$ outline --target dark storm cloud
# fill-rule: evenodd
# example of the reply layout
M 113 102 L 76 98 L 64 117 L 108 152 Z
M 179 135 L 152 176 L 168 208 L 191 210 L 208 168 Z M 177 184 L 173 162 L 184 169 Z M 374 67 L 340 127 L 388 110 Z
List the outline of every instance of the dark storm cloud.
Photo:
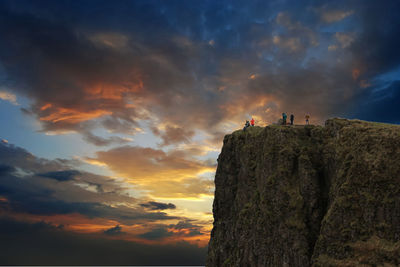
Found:
M 166 265 L 205 265 L 206 247 L 200 248 L 195 245 L 191 245 L 185 242 L 181 242 L 176 244 L 160 245 L 146 245 L 133 242 L 118 240 L 108 240 L 95 235 L 88 235 L 76 234 L 65 231 L 56 226 L 42 222 L 32 224 L 23 222 L 15 221 L 5 217 L 0 217 L 0 235 L 3 239 L 0 243 L 0 249 L 2 253 L 0 264 L 5 265 Z M 20 257 L 23 250 L 24 257 Z
M 145 203 L 139 204 L 143 207 L 147 208 L 151 210 L 159 210 L 172 209 L 176 209 L 176 206 L 172 203 L 164 203 L 151 201 L 147 203 Z
M 80 174 L 80 172 L 75 170 L 68 170 L 64 171 L 51 172 L 36 174 L 39 176 L 56 180 L 61 182 L 64 181 L 68 181 L 73 180 L 75 176 Z

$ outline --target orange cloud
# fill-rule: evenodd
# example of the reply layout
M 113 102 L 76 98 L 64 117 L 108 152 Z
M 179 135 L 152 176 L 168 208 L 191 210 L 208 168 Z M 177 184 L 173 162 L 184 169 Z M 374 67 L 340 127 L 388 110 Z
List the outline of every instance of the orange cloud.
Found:
M 90 87 L 86 88 L 85 91 L 88 95 L 88 99 L 94 99 L 115 100 L 119 100 L 123 99 L 125 93 L 137 93 L 143 90 L 143 82 L 138 79 L 137 82 L 130 82 L 123 85 L 117 85 L 100 83 Z
M 80 111 L 72 109 L 67 108 L 63 108 L 58 108 L 54 109 L 56 110 L 52 110 L 52 113 L 46 116 L 40 118 L 41 121 L 46 121 L 50 122 L 55 123 L 62 121 L 65 121 L 73 124 L 82 122 L 100 117 L 111 114 L 113 112 L 99 109 L 90 111 Z
M 41 111 L 43 111 L 47 109 L 52 107 L 52 104 L 50 103 L 48 103 L 46 104 L 41 107 L 40 108 Z

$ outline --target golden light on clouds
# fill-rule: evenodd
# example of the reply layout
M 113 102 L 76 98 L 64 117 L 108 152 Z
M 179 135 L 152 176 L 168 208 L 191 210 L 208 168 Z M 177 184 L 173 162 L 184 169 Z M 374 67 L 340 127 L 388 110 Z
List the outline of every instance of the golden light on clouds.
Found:
M 145 181 L 157 177 L 157 180 L 180 180 L 189 177 L 193 177 L 204 172 L 213 170 L 213 167 L 204 166 L 204 163 L 198 160 L 191 158 L 188 154 L 183 151 L 177 151 L 165 152 L 162 150 L 147 148 L 129 146 L 125 146 L 105 151 L 99 151 L 96 158 L 88 158 L 88 160 L 94 160 L 108 165 L 111 170 L 126 178 L 136 181 Z
M 50 103 L 48 103 L 46 104 L 41 107 L 40 108 L 41 111 L 43 111 L 52 107 L 52 104 Z
M 137 82 L 132 82 L 126 83 L 122 86 L 118 85 L 100 83 L 96 85 L 86 88 L 85 91 L 88 95 L 88 99 L 102 99 L 115 100 L 119 100 L 123 99 L 125 93 L 137 93 L 143 90 L 143 81 L 135 76 L 134 78 Z M 134 75 L 136 74 L 131 74 Z
M 249 79 L 253 80 L 258 76 L 255 74 L 253 74 L 249 76 Z
M 15 105 L 18 105 L 17 100 L 17 98 L 15 94 L 5 91 L 0 91 L 0 99 L 7 101 Z
M 41 121 L 46 121 L 50 122 L 55 123 L 62 121 L 66 121 L 70 123 L 77 123 L 101 117 L 106 115 L 110 115 L 112 112 L 100 109 L 89 111 L 80 111 L 72 109 L 66 108 L 56 108 L 52 113 L 46 116 L 40 118 Z

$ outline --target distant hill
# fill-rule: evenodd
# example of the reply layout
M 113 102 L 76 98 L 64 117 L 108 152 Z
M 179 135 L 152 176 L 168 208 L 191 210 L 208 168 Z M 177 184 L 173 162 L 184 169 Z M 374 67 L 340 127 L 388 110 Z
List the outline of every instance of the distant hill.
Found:
M 240 130 L 225 136 L 222 151 L 218 159 L 218 165 L 215 181 L 215 197 L 213 206 L 214 224 L 209 245 L 207 266 L 400 266 L 400 126 L 355 120 L 337 119 L 328 119 L 324 126 L 286 126 L 250 127 L 246 131 Z

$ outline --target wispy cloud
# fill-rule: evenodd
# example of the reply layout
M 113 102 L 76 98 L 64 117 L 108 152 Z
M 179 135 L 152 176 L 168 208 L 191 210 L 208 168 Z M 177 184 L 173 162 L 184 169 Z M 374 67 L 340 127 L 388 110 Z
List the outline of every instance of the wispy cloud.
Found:
M 0 99 L 7 101 L 15 105 L 19 105 L 17 101 L 17 99 L 16 95 L 6 91 L 0 91 Z

